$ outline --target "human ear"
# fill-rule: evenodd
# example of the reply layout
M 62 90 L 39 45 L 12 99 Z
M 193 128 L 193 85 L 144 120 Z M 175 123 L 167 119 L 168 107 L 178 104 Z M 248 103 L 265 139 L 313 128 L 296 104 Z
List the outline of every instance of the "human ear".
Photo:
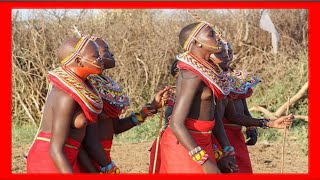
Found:
M 81 62 L 79 57 L 76 57 L 75 62 L 76 62 L 78 66 L 83 67 L 82 63 Z

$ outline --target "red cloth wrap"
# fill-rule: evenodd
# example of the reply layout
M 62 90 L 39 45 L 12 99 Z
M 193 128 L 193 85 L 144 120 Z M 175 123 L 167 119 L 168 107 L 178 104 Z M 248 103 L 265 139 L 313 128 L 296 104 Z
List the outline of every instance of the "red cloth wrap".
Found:
M 112 144 L 112 140 L 101 140 L 100 142 L 102 146 L 105 150 L 105 153 L 106 157 L 107 155 L 107 159 L 111 161 L 110 151 L 111 151 Z M 106 149 L 110 149 L 108 150 L 106 150 Z
M 232 126 L 235 128 L 239 129 L 241 131 L 242 126 L 240 125 L 235 124 L 228 120 L 228 119 L 224 117 L 223 120 L 223 122 L 226 128 L 227 125 L 229 127 L 231 123 L 231 127 Z
M 174 107 L 175 102 L 174 99 L 168 99 L 167 104 L 167 106 Z
M 216 96 L 218 100 L 220 100 L 226 97 L 225 96 L 216 86 L 215 86 L 211 83 L 201 74 L 191 66 L 180 61 L 177 63 L 177 67 L 178 66 L 180 70 L 187 70 L 192 72 L 198 76 L 199 76 L 202 81 L 205 82 L 206 85 L 213 91 L 215 96 Z
M 229 141 L 231 146 L 233 146 L 235 150 L 235 155 L 237 162 L 238 167 L 239 165 L 239 172 L 237 173 L 253 173 L 249 154 L 247 147 L 247 145 L 245 143 L 245 139 L 243 134 L 241 130 L 241 126 L 233 126 L 225 125 L 224 128 Z M 221 148 L 217 140 L 213 135 L 212 137 L 212 142 L 217 145 L 220 150 Z M 224 122 L 228 122 L 230 121 L 224 118 Z
M 45 141 L 41 140 L 36 140 L 30 149 L 28 154 L 27 161 L 27 173 L 61 173 L 55 165 L 50 155 L 50 142 Z M 77 161 L 78 149 L 73 148 L 65 146 L 64 149 L 64 153 L 65 153 L 68 160 L 72 167 L 73 171 L 73 173 L 80 173 L 79 168 L 77 164 Z M 80 142 L 70 138 L 68 138 L 65 143 L 74 146 L 78 148 L 80 147 Z M 49 139 L 51 138 L 51 134 L 49 133 L 39 132 L 38 137 L 48 138 Z
M 96 114 L 91 111 L 90 110 L 79 97 L 79 96 L 63 84 L 55 77 L 49 74 L 48 77 L 49 81 L 55 86 L 60 89 L 68 93 L 80 106 L 89 122 L 93 123 L 94 122 L 97 120 L 97 114 Z
M 105 150 L 105 154 L 109 162 L 110 161 L 111 161 L 110 151 L 111 150 L 112 144 L 112 140 L 101 140 L 100 143 L 104 149 L 109 149 L 110 149 L 110 150 L 109 150 Z M 98 169 L 100 169 L 100 165 L 95 161 L 92 159 L 91 160 L 94 164 L 94 166 Z
M 245 94 L 239 94 L 231 92 L 230 93 L 228 96 L 229 99 L 236 100 L 245 99 L 250 97 L 253 93 L 253 89 L 251 88 L 249 88 Z
M 159 148 L 158 152 L 160 157 L 157 161 L 161 162 L 155 172 L 162 173 L 203 173 L 202 166 L 194 161 L 193 161 L 191 156 L 189 156 L 188 151 L 183 145 L 181 145 L 169 127 L 164 131 L 161 137 Z M 211 161 L 215 163 L 214 153 L 213 151 L 211 137 L 211 133 L 202 134 L 198 133 L 190 132 L 191 136 L 200 147 L 207 152 Z M 198 131 L 203 132 L 207 132 L 213 129 L 215 121 L 202 121 L 188 118 L 185 122 L 186 128 L 190 130 Z M 152 174 L 153 162 L 154 155 L 152 152 L 156 150 L 151 150 L 150 158 L 151 157 L 149 170 Z
M 112 119 L 118 118 L 120 115 L 122 111 L 116 108 L 116 107 L 105 101 L 103 103 L 103 110 L 106 114 L 108 116 Z
M 108 160 L 111 161 L 110 151 L 111 150 L 112 144 L 112 140 L 101 140 L 100 143 L 104 149 L 109 149 L 108 151 L 105 150 L 105 154 Z M 100 169 L 100 165 L 95 160 L 91 159 L 91 161 L 95 167 L 95 168 L 99 170 Z M 80 168 L 80 172 L 83 173 L 88 173 L 88 171 L 79 164 L 78 164 Z

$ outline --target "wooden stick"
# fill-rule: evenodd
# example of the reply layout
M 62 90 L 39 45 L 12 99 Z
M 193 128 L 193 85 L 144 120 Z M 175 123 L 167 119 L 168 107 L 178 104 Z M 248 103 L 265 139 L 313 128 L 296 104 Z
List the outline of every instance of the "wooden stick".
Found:
M 291 97 L 290 100 L 291 101 L 286 102 L 290 105 L 294 104 L 297 101 L 305 95 L 305 94 L 308 90 L 308 80 L 301 88 L 298 93 Z M 285 102 L 280 108 L 278 108 L 274 114 L 276 115 L 274 116 L 280 117 L 285 111 L 285 107 L 286 109 L 287 105 Z
M 287 127 L 285 126 L 283 133 L 283 137 L 282 152 L 282 157 L 281 170 L 281 174 L 283 174 L 284 164 L 284 158 L 285 144 L 287 132 Z M 286 114 L 287 115 L 289 114 L 290 98 L 288 98 L 288 100 Z
M 156 165 L 157 161 L 158 153 L 159 146 L 161 133 L 162 127 L 162 123 L 164 112 L 164 102 L 165 101 L 161 100 L 162 107 L 161 108 L 159 123 L 159 127 L 157 139 L 156 144 L 156 149 L 154 159 L 154 161 L 152 173 L 155 174 Z

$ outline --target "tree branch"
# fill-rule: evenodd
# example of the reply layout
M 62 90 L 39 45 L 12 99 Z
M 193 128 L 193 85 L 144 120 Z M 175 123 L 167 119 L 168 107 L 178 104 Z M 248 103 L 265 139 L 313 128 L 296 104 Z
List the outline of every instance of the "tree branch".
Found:
M 304 85 L 299 91 L 297 94 L 290 98 L 289 102 L 290 102 L 289 106 L 291 106 L 293 104 L 302 97 L 303 97 L 303 96 L 308 89 L 308 80 Z M 282 115 L 286 110 L 287 104 L 288 106 L 288 101 L 285 103 L 279 108 L 277 110 L 274 114 L 278 117 Z

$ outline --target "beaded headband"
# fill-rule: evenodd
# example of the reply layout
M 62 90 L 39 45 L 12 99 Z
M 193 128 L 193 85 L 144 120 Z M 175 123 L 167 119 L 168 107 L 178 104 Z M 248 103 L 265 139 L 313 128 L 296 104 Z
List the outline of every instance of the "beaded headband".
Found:
M 227 41 L 226 42 L 223 38 L 223 35 L 222 30 L 215 25 L 212 24 L 202 20 L 195 12 L 188 10 L 187 9 L 188 14 L 192 16 L 192 17 L 198 21 L 201 21 L 199 22 L 204 23 L 211 27 L 214 31 L 217 37 L 219 37 L 221 43 L 224 47 L 227 52 L 228 52 L 229 51 L 229 47 Z M 221 46 L 217 46 L 216 50 L 217 49 L 221 49 Z M 194 37 L 190 37 L 193 39 L 199 41 Z M 191 40 L 189 40 L 189 38 L 188 37 L 187 41 L 190 41 L 190 44 L 191 44 Z M 228 59 L 230 59 L 229 54 L 227 53 Z M 189 51 L 191 49 L 184 49 Z M 211 46 L 210 46 L 212 48 L 216 48 Z M 206 45 L 203 43 L 202 43 L 202 44 Z
M 206 23 L 207 24 L 215 31 L 216 35 L 217 36 L 222 39 L 223 34 L 222 33 L 221 29 L 214 25 L 208 22 L 202 20 L 195 12 L 188 10 L 187 11 L 189 15 L 190 15 L 195 19 L 200 22 Z
M 75 47 L 74 46 L 74 51 L 66 57 L 61 61 L 61 64 L 65 65 L 69 63 L 72 60 L 78 56 L 83 49 L 87 46 L 91 39 L 87 36 L 82 36 Z
M 222 32 L 218 27 L 211 24 L 205 21 L 201 20 L 201 19 L 196 13 L 192 12 L 189 10 L 187 10 L 188 14 L 189 14 L 195 19 L 200 22 L 191 32 L 189 36 L 185 42 L 183 48 L 184 50 L 189 51 L 190 51 L 191 46 L 192 42 L 192 40 L 194 40 L 198 41 L 195 37 L 201 30 L 209 26 L 210 27 L 214 30 L 217 37 L 219 37 L 222 42 L 225 42 L 222 38 Z M 220 49 L 222 48 L 219 46 L 210 46 L 211 48 Z M 223 43 L 225 44 L 227 43 Z
M 68 63 L 80 54 L 81 54 L 80 52 L 87 46 L 90 41 L 93 41 L 99 37 L 97 37 L 85 35 L 79 32 L 76 26 L 74 24 L 74 31 L 80 38 L 80 39 L 74 48 L 74 51 L 71 53 L 61 61 L 61 64 L 64 65 L 68 64 Z
M 194 40 L 197 34 L 203 29 L 209 26 L 208 24 L 204 22 L 200 22 L 191 32 L 189 36 L 185 42 L 183 46 L 183 49 L 187 51 L 189 51 L 191 47 L 192 41 L 193 40 Z

